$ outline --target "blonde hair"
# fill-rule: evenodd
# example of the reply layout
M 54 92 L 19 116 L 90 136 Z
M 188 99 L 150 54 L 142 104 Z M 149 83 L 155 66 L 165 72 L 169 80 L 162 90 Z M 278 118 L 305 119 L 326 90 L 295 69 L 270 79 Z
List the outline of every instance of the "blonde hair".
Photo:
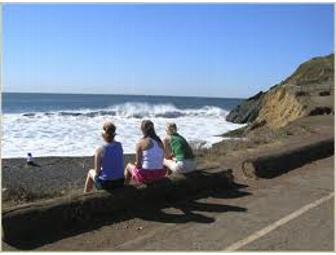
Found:
M 107 121 L 103 124 L 103 128 L 104 132 L 103 131 L 102 135 L 106 142 L 112 142 L 116 134 L 115 132 L 116 128 L 116 127 L 111 121 Z
M 167 123 L 166 130 L 169 134 L 173 134 L 177 133 L 177 127 L 175 123 L 171 122 L 169 123 Z

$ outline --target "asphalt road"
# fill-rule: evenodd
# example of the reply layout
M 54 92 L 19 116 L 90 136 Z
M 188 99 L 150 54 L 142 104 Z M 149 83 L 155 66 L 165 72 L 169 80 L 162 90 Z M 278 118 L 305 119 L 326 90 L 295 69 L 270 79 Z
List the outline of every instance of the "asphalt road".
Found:
M 106 223 L 92 231 L 79 234 L 38 247 L 38 250 L 56 250 L 60 251 L 73 250 L 87 251 L 91 250 L 110 251 L 198 251 L 218 251 L 233 250 L 284 251 L 330 251 L 334 249 L 334 157 L 329 157 L 309 164 L 273 179 L 253 181 L 236 180 L 242 185 L 234 191 L 212 193 L 198 199 L 190 199 L 164 208 L 153 205 L 153 208 L 141 208 L 125 216 L 123 220 L 117 220 L 117 216 L 111 215 L 111 219 Z M 5 244 L 4 249 L 12 249 Z M 117 222 L 111 222 L 115 216 Z

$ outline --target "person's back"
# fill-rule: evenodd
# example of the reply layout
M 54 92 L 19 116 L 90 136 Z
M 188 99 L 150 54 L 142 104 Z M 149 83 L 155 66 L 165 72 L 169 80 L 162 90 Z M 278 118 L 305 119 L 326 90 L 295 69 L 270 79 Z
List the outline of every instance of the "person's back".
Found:
M 125 173 L 125 179 L 127 184 L 132 180 L 136 183 L 148 183 L 160 180 L 164 178 L 166 174 L 166 170 L 163 165 L 164 155 L 164 151 L 162 142 L 160 138 L 156 135 L 153 122 L 149 120 L 143 120 L 141 124 L 141 129 L 143 136 L 137 144 L 136 147 L 136 160 L 135 164 L 130 163 L 126 166 Z
M 102 160 L 101 171 L 98 177 L 100 179 L 106 181 L 116 180 L 124 178 L 124 165 L 123 150 L 120 142 L 117 142 L 113 141 L 115 142 L 103 144 L 102 153 Z
M 177 132 L 177 127 L 175 123 L 168 123 L 166 129 L 167 135 L 164 139 L 164 150 L 165 154 L 164 165 L 169 169 L 168 174 L 172 172 L 188 173 L 195 170 L 196 166 L 196 162 L 194 161 L 194 157 L 193 152 L 191 148 L 186 139 Z
M 163 164 L 164 154 L 163 149 L 159 146 L 158 142 L 151 138 L 149 138 L 152 145 L 151 147 L 145 150 L 143 150 L 142 155 L 142 169 L 149 170 L 159 170 L 163 169 Z
M 180 135 L 181 134 L 176 133 L 171 135 L 170 144 L 172 152 L 176 160 L 177 161 L 181 161 L 191 159 L 195 158 L 194 157 L 192 150 L 185 138 Z
M 115 134 L 116 126 L 110 121 L 104 122 L 102 137 L 104 141 L 104 145 L 99 147 L 95 150 L 94 161 L 94 169 L 89 169 L 85 183 L 84 190 L 85 193 L 92 191 L 94 185 L 98 189 L 112 190 L 116 188 L 122 187 L 124 184 L 124 175 L 123 170 L 124 164 L 123 151 L 121 143 L 114 140 L 116 133 Z

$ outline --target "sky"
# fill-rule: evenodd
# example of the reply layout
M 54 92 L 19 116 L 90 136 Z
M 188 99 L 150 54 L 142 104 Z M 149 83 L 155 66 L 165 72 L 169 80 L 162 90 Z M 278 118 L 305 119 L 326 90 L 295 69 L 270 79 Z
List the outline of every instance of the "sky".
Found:
M 3 92 L 81 93 L 194 96 L 237 98 L 249 97 L 261 90 L 265 90 L 289 76 L 301 63 L 317 56 L 327 55 L 333 52 L 334 44 L 334 13 L 332 4 L 263 4 L 87 4 L 4 4 L 2 9 L 3 23 Z

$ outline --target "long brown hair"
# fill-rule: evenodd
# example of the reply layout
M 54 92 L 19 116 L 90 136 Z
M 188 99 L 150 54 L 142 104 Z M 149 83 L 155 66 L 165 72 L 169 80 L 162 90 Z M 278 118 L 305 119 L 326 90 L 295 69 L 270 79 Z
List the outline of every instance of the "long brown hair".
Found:
M 155 131 L 153 122 L 149 120 L 143 120 L 141 124 L 141 129 L 144 135 L 144 138 L 150 137 L 151 138 L 158 142 L 159 145 L 163 146 L 161 139 L 157 136 Z

